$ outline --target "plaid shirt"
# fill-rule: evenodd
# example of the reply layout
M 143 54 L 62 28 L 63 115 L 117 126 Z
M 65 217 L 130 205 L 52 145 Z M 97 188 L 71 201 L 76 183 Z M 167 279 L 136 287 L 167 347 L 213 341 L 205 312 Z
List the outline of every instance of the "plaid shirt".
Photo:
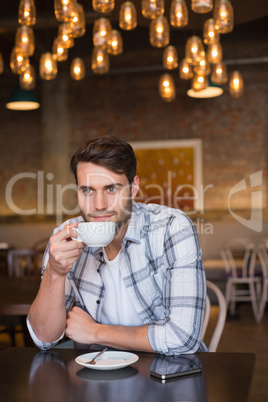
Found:
M 122 243 L 123 263 L 120 269 L 124 282 L 134 306 L 144 324 L 148 324 L 148 339 L 153 349 L 158 353 L 169 355 L 192 353 L 199 351 L 208 351 L 201 339 L 202 325 L 205 306 L 206 284 L 201 252 L 195 227 L 192 222 L 183 212 L 163 206 L 151 204 L 147 205 L 133 202 L 132 216 L 125 236 Z M 71 309 L 74 303 L 89 313 L 93 319 L 99 322 L 105 293 L 101 270 L 105 262 L 101 247 L 85 247 L 84 251 L 67 276 L 65 290 L 65 303 L 67 312 Z M 35 336 L 28 321 L 29 330 L 37 346 L 44 350 L 54 346 L 58 340 L 50 344 L 39 341 Z M 66 223 L 81 222 L 83 218 L 79 217 L 69 220 L 53 231 L 57 233 Z M 49 257 L 48 248 L 44 255 L 43 266 L 43 273 Z

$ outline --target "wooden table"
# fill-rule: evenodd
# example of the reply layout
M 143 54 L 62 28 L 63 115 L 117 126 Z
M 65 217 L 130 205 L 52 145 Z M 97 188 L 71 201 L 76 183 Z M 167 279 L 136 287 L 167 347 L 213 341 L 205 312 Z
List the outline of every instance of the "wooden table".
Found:
M 0 394 L 3 401 L 14 402 L 39 402 L 43 401 L 56 402 L 84 402 L 88 401 L 99 402 L 161 402 L 165 401 L 172 402 L 186 401 L 197 402 L 246 402 L 249 396 L 255 361 L 255 355 L 247 353 L 196 353 L 202 367 L 202 375 L 183 377 L 163 383 L 150 377 L 149 373 L 157 358 L 156 354 L 136 352 L 140 359 L 131 366 L 122 369 L 111 371 L 97 371 L 84 368 L 75 362 L 75 357 L 89 351 L 69 349 L 56 349 L 46 352 L 42 352 L 35 348 L 9 348 L 0 352 Z
M 31 305 L 38 291 L 40 283 L 40 277 L 27 277 L 19 277 L 21 278 L 13 277 L 0 277 L 0 315 L 27 315 L 29 311 Z

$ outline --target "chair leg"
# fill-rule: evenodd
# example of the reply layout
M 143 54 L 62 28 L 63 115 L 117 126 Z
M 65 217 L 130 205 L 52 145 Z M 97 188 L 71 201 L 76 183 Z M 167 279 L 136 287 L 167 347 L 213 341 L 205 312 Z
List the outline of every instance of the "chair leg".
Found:
M 266 279 L 263 284 L 263 288 L 261 301 L 260 301 L 258 317 L 258 322 L 260 323 L 263 317 L 266 304 L 267 300 L 267 298 L 268 282 Z
M 250 295 L 252 306 L 254 317 L 256 322 L 258 323 L 259 321 L 259 311 L 257 303 L 256 293 L 255 288 L 255 283 L 251 282 L 253 283 L 249 283 Z
M 229 282 L 227 282 L 226 287 L 226 295 L 225 293 L 226 301 L 226 307 L 228 312 L 229 304 L 230 306 L 230 314 L 233 315 L 235 314 L 235 302 L 233 299 L 232 301 L 233 284 Z

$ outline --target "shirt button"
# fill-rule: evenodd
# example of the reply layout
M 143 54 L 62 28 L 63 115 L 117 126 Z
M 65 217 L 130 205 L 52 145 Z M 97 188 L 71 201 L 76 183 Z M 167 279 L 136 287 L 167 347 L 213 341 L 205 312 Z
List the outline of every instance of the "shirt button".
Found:
M 100 252 L 99 256 L 100 254 L 101 258 L 103 256 L 103 252 Z
M 100 269 L 97 269 L 97 272 L 100 273 Z
M 99 304 L 100 304 L 100 300 L 97 300 L 96 303 Z

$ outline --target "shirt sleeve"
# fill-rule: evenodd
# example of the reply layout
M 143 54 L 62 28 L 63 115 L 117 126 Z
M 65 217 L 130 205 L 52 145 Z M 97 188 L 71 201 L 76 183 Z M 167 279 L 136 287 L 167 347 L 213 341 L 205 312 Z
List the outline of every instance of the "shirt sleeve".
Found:
M 31 337 L 36 346 L 42 350 L 47 350 L 54 347 L 64 336 L 65 332 L 65 330 L 62 334 L 58 339 L 53 342 L 50 343 L 44 342 L 38 339 L 32 327 L 28 316 L 27 315 L 26 323 Z
M 204 310 L 205 309 L 206 283 L 201 251 L 196 230 L 190 219 L 186 215 L 181 218 L 172 218 L 172 222 L 167 227 L 164 242 L 164 257 L 166 272 L 165 282 L 163 286 L 163 303 L 165 311 L 165 315 L 162 319 L 149 323 L 148 328 L 148 336 L 150 344 L 155 351 L 166 355 L 171 355 L 193 353 L 197 351 L 207 351 L 207 348 L 201 340 Z

